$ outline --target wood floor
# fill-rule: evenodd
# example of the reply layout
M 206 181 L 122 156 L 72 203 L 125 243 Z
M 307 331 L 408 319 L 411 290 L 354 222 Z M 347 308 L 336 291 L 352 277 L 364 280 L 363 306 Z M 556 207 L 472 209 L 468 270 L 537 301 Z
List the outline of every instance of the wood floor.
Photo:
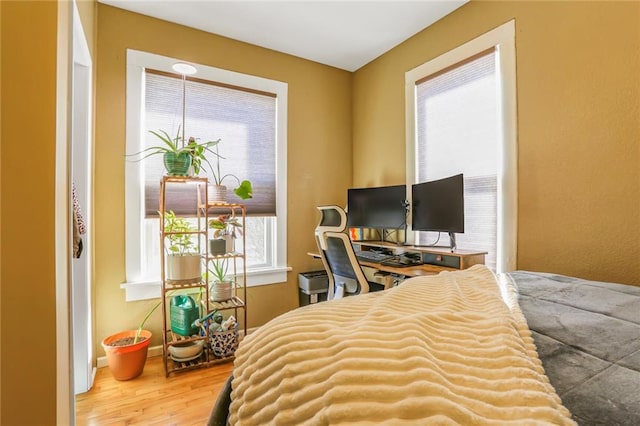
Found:
M 233 366 L 232 362 L 175 374 L 165 379 L 162 357 L 153 357 L 148 359 L 142 375 L 130 381 L 118 381 L 113 378 L 108 368 L 100 368 L 96 375 L 94 387 L 88 392 L 76 396 L 76 422 L 77 426 L 92 425 L 138 425 L 142 426 L 159 425 L 205 425 L 217 397 Z

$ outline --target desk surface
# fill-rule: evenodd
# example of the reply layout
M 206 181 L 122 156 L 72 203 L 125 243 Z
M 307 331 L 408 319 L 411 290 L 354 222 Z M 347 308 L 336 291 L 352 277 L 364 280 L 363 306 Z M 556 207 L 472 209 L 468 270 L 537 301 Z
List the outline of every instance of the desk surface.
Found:
M 449 270 L 454 271 L 457 269 L 429 264 L 421 264 L 404 267 L 396 267 L 384 265 L 380 263 L 359 260 L 360 265 L 372 268 L 381 271 L 400 275 L 411 276 L 433 275 L 443 271 L 444 270 Z M 320 259 L 319 253 L 309 252 L 307 254 L 312 257 Z
M 402 245 L 390 242 L 382 241 L 375 241 L 357 240 L 352 242 L 353 246 L 370 247 L 379 247 L 391 250 L 395 252 L 402 251 L 408 251 L 456 256 L 465 257 L 463 256 L 486 255 L 486 251 L 458 249 L 451 251 L 450 247 L 430 246 Z
M 380 263 L 360 261 L 361 266 L 365 266 L 373 268 L 380 271 L 387 272 L 399 275 L 412 276 L 434 275 L 446 270 L 454 271 L 457 269 L 453 268 L 445 267 L 428 264 L 421 264 L 404 267 L 396 267 L 384 265 Z

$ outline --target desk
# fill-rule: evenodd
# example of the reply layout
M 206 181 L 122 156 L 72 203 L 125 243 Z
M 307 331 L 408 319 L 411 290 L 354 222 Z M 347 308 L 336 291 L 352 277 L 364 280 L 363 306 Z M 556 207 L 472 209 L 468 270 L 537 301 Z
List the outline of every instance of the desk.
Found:
M 398 276 L 408 277 L 437 274 L 443 271 L 454 271 L 468 268 L 476 264 L 484 264 L 486 252 L 479 251 L 459 250 L 452 252 L 447 248 L 431 247 L 409 246 L 410 245 L 403 246 L 391 243 L 378 241 L 353 241 L 353 245 L 356 252 L 360 250 L 371 250 L 375 248 L 389 250 L 395 254 L 408 253 L 419 253 L 424 263 L 405 267 L 396 267 L 384 265 L 379 263 L 359 260 L 361 266 L 370 268 L 385 273 L 389 273 L 384 278 L 384 283 L 385 289 L 390 288 Z M 308 252 L 308 255 L 316 258 L 320 258 L 320 254 Z

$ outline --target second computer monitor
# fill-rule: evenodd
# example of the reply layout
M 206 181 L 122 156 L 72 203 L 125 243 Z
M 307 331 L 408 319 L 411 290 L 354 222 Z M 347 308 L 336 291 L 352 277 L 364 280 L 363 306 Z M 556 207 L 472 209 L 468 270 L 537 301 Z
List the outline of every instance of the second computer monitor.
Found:
M 419 183 L 412 185 L 412 231 L 435 231 L 453 233 L 464 233 L 464 195 L 463 174 L 453 176 L 437 180 Z

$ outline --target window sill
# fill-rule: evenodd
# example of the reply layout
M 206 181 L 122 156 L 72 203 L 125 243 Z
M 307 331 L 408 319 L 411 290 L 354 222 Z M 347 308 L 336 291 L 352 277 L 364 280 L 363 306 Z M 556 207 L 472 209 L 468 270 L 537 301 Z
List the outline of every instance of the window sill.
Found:
M 159 281 L 150 281 L 128 282 L 122 283 L 119 287 L 125 290 L 125 300 L 128 302 L 160 298 L 161 294 L 161 282 Z M 276 268 L 261 270 L 247 272 L 248 280 L 247 286 L 250 287 L 273 284 L 287 282 L 287 272 L 291 271 L 292 267 L 286 267 L 282 268 Z M 192 290 L 197 293 L 197 288 Z

